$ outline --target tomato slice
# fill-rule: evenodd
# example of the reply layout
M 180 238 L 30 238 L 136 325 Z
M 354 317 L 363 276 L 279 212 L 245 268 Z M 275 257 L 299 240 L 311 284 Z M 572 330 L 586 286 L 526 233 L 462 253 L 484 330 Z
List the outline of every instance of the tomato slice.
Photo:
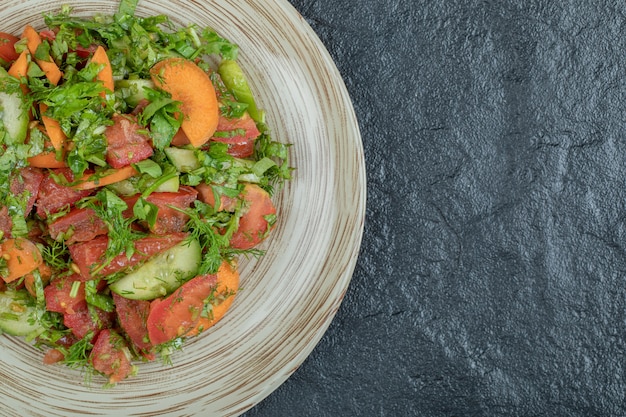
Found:
M 73 208 L 69 213 L 56 219 L 49 225 L 48 229 L 51 237 L 56 240 L 63 234 L 66 245 L 70 245 L 77 242 L 83 242 L 91 240 L 98 236 L 103 235 L 108 233 L 108 229 L 105 223 L 98 216 L 92 208 Z
M 141 161 L 153 155 L 153 149 L 146 135 L 141 133 L 143 129 L 137 122 L 135 116 L 129 115 L 114 115 L 112 119 L 114 124 L 106 128 L 105 135 L 108 143 L 106 157 L 108 163 L 114 168 L 120 168 Z
M 156 192 L 149 195 L 146 200 L 156 205 L 158 209 L 156 221 L 154 225 L 149 228 L 152 233 L 163 235 L 173 233 L 182 232 L 188 220 L 188 216 L 179 210 L 172 207 L 182 209 L 189 208 L 194 201 L 196 200 L 198 193 L 193 187 L 185 186 L 181 186 L 177 192 Z M 138 199 L 140 195 L 134 195 L 124 199 L 129 208 L 124 214 L 126 216 L 131 216 L 134 205 Z
M 238 249 L 250 249 L 262 242 L 267 237 L 269 232 L 273 226 L 273 222 L 268 221 L 272 215 L 276 215 L 276 210 L 268 193 L 256 184 L 246 184 L 242 193 L 242 197 L 248 206 L 247 210 L 239 220 L 239 226 L 237 230 L 233 235 L 230 241 L 232 247 Z
M 113 384 L 121 381 L 130 375 L 133 368 L 130 361 L 130 354 L 128 351 L 128 347 L 123 337 L 113 330 L 106 329 L 101 331 L 95 341 L 89 359 L 94 369 L 109 377 L 109 382 Z
M 133 344 L 141 351 L 149 351 L 152 347 L 148 336 L 147 323 L 147 319 L 150 309 L 150 301 L 140 300 L 134 300 L 121 296 L 114 292 L 112 294 L 120 326 L 129 337 Z
M 163 236 L 151 235 L 140 239 L 135 242 L 135 253 L 129 259 L 125 253 L 123 253 L 117 256 L 106 266 L 99 272 L 98 276 L 105 276 L 125 269 L 138 264 L 146 260 L 153 255 L 168 249 L 179 243 L 188 236 L 186 233 L 173 233 Z M 78 268 L 82 277 L 87 280 L 94 278 L 91 272 L 93 267 L 99 265 L 103 260 L 108 244 L 108 236 L 100 236 L 90 241 L 77 243 L 69 246 L 70 256 Z
M 11 34 L 3 32 L 0 32 L 0 58 L 8 63 L 15 61 L 19 56 L 14 47 L 15 43 L 19 41 L 19 38 Z
M 216 132 L 211 140 L 228 144 L 228 153 L 234 157 L 245 158 L 252 156 L 254 149 L 254 143 L 260 134 L 255 122 L 246 112 L 241 118 L 227 118 L 220 115 Z
M 106 312 L 95 306 L 88 307 L 87 302 L 85 301 L 77 304 L 73 313 L 65 313 L 63 316 L 63 322 L 77 338 L 82 339 L 91 332 L 94 334 L 94 338 L 104 329 L 112 328 L 115 318 L 115 314 L 113 313 Z
M 53 214 L 65 207 L 71 206 L 79 200 L 89 195 L 92 191 L 88 190 L 77 190 L 71 187 L 58 184 L 51 175 L 45 177 L 41 183 L 36 203 L 37 209 L 37 213 L 40 217 L 45 219 L 49 214 Z M 68 168 L 62 168 L 49 170 L 56 175 L 63 176 L 66 180 L 70 182 L 74 181 L 74 177 L 72 171 Z
M 198 276 L 185 283 L 165 299 L 152 301 L 147 321 L 147 325 L 150 342 L 154 345 L 162 344 L 184 335 L 194 328 L 196 324 L 200 319 L 205 300 L 213 292 L 217 285 L 217 275 L 211 274 Z
M 77 281 L 84 281 L 81 276 L 77 274 L 70 275 L 72 276 L 52 280 L 51 283 L 44 288 L 44 293 L 46 304 L 46 309 L 50 311 L 66 314 L 70 314 L 74 313 L 80 309 L 80 304 L 85 302 L 85 287 L 83 283 L 80 284 L 75 294 L 72 294 L 72 288 Z

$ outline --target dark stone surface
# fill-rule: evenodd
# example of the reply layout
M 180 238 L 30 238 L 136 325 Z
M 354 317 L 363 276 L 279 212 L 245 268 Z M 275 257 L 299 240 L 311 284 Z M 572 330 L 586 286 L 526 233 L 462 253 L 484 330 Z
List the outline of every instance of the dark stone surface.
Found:
M 291 0 L 327 46 L 345 80 L 361 126 L 366 158 L 368 185 L 367 220 L 361 254 L 349 291 L 330 329 L 308 359 L 292 377 L 245 416 L 626 416 L 625 352 L 626 348 L 626 220 L 624 179 L 626 175 L 626 3 L 622 1 L 548 0 L 523 1 Z

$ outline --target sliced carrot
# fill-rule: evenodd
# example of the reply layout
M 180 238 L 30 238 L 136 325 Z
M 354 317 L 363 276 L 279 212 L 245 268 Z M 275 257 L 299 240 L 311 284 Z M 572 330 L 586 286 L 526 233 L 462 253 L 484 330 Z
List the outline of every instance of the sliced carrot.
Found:
M 114 91 L 114 82 L 112 69 L 106 50 L 102 46 L 98 46 L 91 59 L 91 62 L 104 66 L 98 74 L 97 79 L 103 82 L 105 88 L 112 92 Z M 106 94 L 100 94 L 104 97 Z
M 31 167 L 55 169 L 56 168 L 64 168 L 68 165 L 62 160 L 58 160 L 55 152 L 47 151 L 49 152 L 42 152 L 41 154 L 28 158 L 28 162 Z
M 217 304 L 212 307 L 212 317 L 201 317 L 197 324 L 184 336 L 194 336 L 208 329 L 222 319 L 231 306 L 235 297 L 234 293 L 239 289 L 239 274 L 236 267 L 231 265 L 227 262 L 223 262 L 217 272 L 217 281 L 216 296 Z
M 1 276 L 4 281 L 8 283 L 34 271 L 44 262 L 42 256 L 36 245 L 28 239 L 20 238 L 12 238 L 4 241 L 0 246 L 0 254 L 6 261 L 7 269 L 7 273 Z
M 16 61 L 13 62 L 8 71 L 8 74 L 18 79 L 20 79 L 27 76 L 28 64 L 28 51 L 23 51 L 19 56 Z M 22 82 L 20 86 L 24 94 L 28 94 L 29 90 L 27 85 Z
M 195 148 L 204 144 L 211 138 L 217 127 L 219 118 L 219 109 L 215 89 L 208 74 L 193 62 L 182 58 L 167 58 L 154 65 L 150 71 L 152 79 L 156 86 L 170 93 L 173 99 L 181 102 L 181 108 L 183 115 L 182 129 L 190 142 Z
M 54 85 L 57 85 L 62 76 L 62 72 L 56 63 L 50 58 L 50 60 L 44 60 L 35 58 L 35 60 L 39 66 L 44 72 L 49 81 Z M 34 57 L 38 47 L 41 44 L 42 40 L 38 32 L 31 26 L 27 25 L 24 30 L 22 37 L 27 39 L 27 47 L 32 57 Z
M 41 117 L 47 134 L 53 147 L 58 151 L 63 149 L 67 138 L 60 125 L 58 121 L 52 118 L 45 115 L 45 113 L 48 107 L 45 103 L 40 103 L 39 107 L 40 109 Z
M 129 178 L 137 174 L 135 168 L 129 165 L 118 169 L 111 169 L 103 173 L 85 175 L 73 188 L 79 190 L 87 190 L 112 184 Z

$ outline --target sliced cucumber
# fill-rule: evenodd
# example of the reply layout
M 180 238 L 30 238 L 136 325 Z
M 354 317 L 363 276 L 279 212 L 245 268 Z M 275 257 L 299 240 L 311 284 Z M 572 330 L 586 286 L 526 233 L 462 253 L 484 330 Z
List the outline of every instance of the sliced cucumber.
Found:
M 172 163 L 178 172 L 190 172 L 200 167 L 200 163 L 197 158 L 194 150 L 190 149 L 170 147 L 164 149 L 165 154 Z
M 167 295 L 176 289 L 186 281 L 194 277 L 198 270 L 201 260 L 201 249 L 198 240 L 193 239 L 184 241 L 166 251 L 156 255 L 138 268 L 110 285 L 110 289 L 121 296 L 131 299 L 144 300 L 150 300 Z
M 136 107 L 139 103 L 139 102 L 145 98 L 145 94 L 144 87 L 154 88 L 154 83 L 149 79 L 126 79 L 117 81 L 115 86 L 117 90 L 122 92 L 122 95 L 127 104 L 132 107 Z
M 108 187 L 120 195 L 129 196 L 143 192 L 142 188 L 138 187 L 137 176 L 132 179 L 129 179 L 117 182 L 118 183 L 110 184 Z M 178 176 L 175 176 L 161 183 L 153 192 L 178 192 L 180 185 L 180 181 Z M 144 183 L 144 188 L 146 188 L 153 184 L 156 179 L 148 178 Z
M 26 303 L 30 296 L 25 290 L 7 290 L 0 293 L 0 331 L 15 336 L 27 336 L 34 337 L 45 330 L 34 318 L 36 317 L 36 308 Z
M 0 121 L 2 122 L 0 126 L 0 132 L 4 133 L 4 143 L 9 144 L 16 144 L 23 143 L 27 135 L 29 120 L 27 105 L 22 92 L 16 86 L 15 81 L 4 69 L 0 68 Z

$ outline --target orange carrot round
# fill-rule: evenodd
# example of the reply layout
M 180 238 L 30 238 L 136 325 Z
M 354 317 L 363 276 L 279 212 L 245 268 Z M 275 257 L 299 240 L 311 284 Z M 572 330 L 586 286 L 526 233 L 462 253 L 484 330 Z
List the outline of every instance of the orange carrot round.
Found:
M 11 282 L 23 276 L 32 272 L 42 264 L 43 260 L 41 253 L 35 244 L 28 239 L 20 238 L 11 238 L 4 241 L 0 246 L 0 254 L 6 262 L 7 270 L 6 274 L 0 276 L 6 283 Z
M 183 115 L 182 129 L 191 144 L 195 147 L 201 146 L 211 138 L 217 127 L 219 118 L 219 110 L 216 92 L 209 76 L 193 62 L 182 58 L 167 58 L 154 65 L 150 71 L 152 80 L 156 86 L 170 93 L 173 99 L 182 102 L 181 108 Z

